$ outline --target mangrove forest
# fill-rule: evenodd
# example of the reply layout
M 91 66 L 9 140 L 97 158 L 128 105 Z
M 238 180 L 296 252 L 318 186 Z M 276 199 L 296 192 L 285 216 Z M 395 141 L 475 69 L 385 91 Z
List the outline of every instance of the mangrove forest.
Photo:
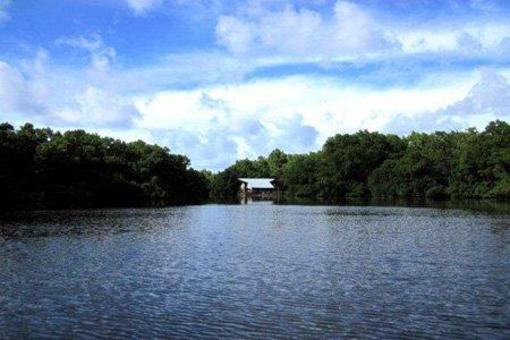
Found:
M 57 208 L 199 204 L 208 200 L 223 201 L 235 200 L 239 187 L 238 177 L 275 177 L 279 187 L 286 196 L 326 200 L 338 200 L 352 197 L 363 198 L 367 197 L 449 199 L 510 199 L 510 126 L 506 121 L 492 121 L 482 132 L 473 128 L 463 131 L 424 133 L 415 132 L 407 136 L 362 131 L 352 134 L 338 134 L 328 139 L 320 150 L 305 154 L 288 154 L 278 149 L 255 160 L 244 159 L 217 173 L 194 170 L 186 156 L 173 154 L 167 148 L 138 141 L 129 143 L 80 130 L 57 132 L 47 128 L 37 128 L 28 123 L 17 129 L 8 123 L 0 124 L 0 202 L 2 209 L 15 207 L 28 208 Z

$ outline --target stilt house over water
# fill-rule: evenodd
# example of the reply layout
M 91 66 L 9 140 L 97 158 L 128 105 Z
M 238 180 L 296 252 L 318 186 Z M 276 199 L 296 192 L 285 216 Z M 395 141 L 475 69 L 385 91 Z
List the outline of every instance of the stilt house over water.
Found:
M 239 178 L 240 184 L 240 197 L 248 197 L 266 199 L 271 199 L 275 197 L 277 193 L 277 188 L 275 185 L 275 178 Z

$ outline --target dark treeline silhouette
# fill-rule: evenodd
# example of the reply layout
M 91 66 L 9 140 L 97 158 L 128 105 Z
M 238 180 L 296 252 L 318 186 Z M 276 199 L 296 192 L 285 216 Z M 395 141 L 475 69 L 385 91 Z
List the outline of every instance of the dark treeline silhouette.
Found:
M 413 133 L 406 137 L 363 131 L 353 134 L 339 134 L 328 139 L 320 151 L 307 154 L 287 154 L 277 149 L 270 153 L 268 157 L 260 157 L 256 160 L 241 160 L 211 178 L 211 192 L 213 199 L 232 200 L 237 194 L 237 177 L 276 177 L 288 197 L 305 197 L 324 200 L 339 200 L 347 198 L 381 197 L 390 198 L 410 198 L 419 197 L 431 199 L 464 198 L 485 198 L 510 199 L 510 125 L 502 121 L 495 121 L 490 123 L 482 133 L 473 128 L 463 132 Z
M 129 143 L 88 133 L 82 130 L 70 131 L 64 133 L 54 132 L 49 129 L 36 129 L 30 124 L 26 124 L 16 131 L 9 123 L 0 124 L 0 210 L 13 207 L 26 208 L 87 207 L 158 205 L 187 204 L 204 202 L 208 197 L 208 181 L 205 175 L 190 168 L 188 159 L 184 156 L 171 154 L 168 149 L 138 141 Z
M 413 133 L 406 137 L 363 131 L 353 134 L 339 134 L 328 139 L 320 151 L 304 154 L 287 154 L 278 149 L 255 160 L 239 160 L 235 164 L 216 174 L 205 171 L 199 172 L 189 167 L 189 161 L 185 156 L 171 154 L 168 149 L 140 141 L 128 143 L 79 130 L 62 133 L 46 129 L 36 129 L 29 123 L 16 130 L 8 123 L 0 124 L 0 210 L 13 207 L 26 208 L 53 208 L 168 205 L 203 203 L 209 198 L 220 201 L 236 201 L 239 187 L 238 177 L 274 177 L 286 196 L 332 201 L 347 198 L 381 197 L 386 198 L 410 198 L 419 197 L 431 199 L 464 198 L 485 198 L 510 199 L 510 125 L 502 120 L 490 123 L 482 133 L 473 128 L 463 132 Z

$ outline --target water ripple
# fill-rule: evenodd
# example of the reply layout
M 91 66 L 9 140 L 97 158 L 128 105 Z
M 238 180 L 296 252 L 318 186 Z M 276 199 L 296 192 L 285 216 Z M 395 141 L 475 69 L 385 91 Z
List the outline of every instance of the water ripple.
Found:
M 510 334 L 510 256 L 509 215 L 434 208 L 285 206 L 265 205 L 229 206 L 209 205 L 205 206 L 155 209 L 39 212 L 0 221 L 0 338 L 191 338 L 339 338 L 508 338 Z

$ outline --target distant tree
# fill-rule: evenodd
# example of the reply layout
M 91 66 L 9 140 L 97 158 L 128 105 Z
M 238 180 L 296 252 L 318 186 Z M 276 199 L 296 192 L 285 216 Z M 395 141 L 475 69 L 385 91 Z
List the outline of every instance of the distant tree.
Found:
M 510 125 L 505 122 L 497 120 L 488 124 L 485 130 L 481 133 L 471 130 L 467 135 L 460 147 L 458 154 L 458 160 L 452 175 L 451 191 L 453 195 L 458 197 L 487 198 L 510 198 Z
M 237 197 L 239 189 L 239 183 L 238 179 L 240 176 L 239 174 L 233 166 L 232 166 L 215 175 L 211 183 L 211 197 L 216 200 L 220 201 L 229 202 L 237 201 Z
M 267 158 L 267 164 L 269 172 L 269 177 L 277 178 L 281 178 L 283 176 L 284 168 L 288 161 L 288 156 L 284 152 L 279 149 L 276 149 L 271 152 Z
M 188 159 L 184 156 L 171 154 L 168 149 L 140 141 L 128 143 L 88 133 L 82 130 L 69 131 L 62 134 L 48 129 L 36 129 L 30 124 L 26 124 L 16 131 L 10 124 L 0 124 L 0 184 L 4 189 L 0 195 L 2 207 L 22 206 L 26 207 L 79 207 L 178 204 L 203 202 L 208 199 L 209 183 L 205 175 L 190 168 Z
M 391 159 L 386 160 L 380 167 L 372 172 L 369 179 L 370 189 L 373 194 L 379 196 L 413 196 L 433 198 L 445 198 L 449 196 L 448 184 L 455 164 L 457 143 L 462 134 L 437 132 L 433 134 L 415 133 L 404 139 L 406 146 L 405 150 L 397 160 Z
M 386 135 L 375 132 L 361 131 L 354 134 L 338 134 L 328 139 L 320 151 L 308 154 L 287 155 L 280 150 L 275 150 L 266 158 L 260 157 L 256 160 L 246 160 L 239 161 L 214 177 L 217 184 L 220 178 L 224 183 L 216 186 L 215 192 L 223 190 L 231 195 L 235 195 L 238 184 L 234 179 L 241 177 L 277 177 L 287 195 L 334 200 L 350 197 L 376 196 L 381 197 L 419 197 L 431 199 L 443 199 L 451 197 L 510 199 L 510 129 L 508 123 L 500 121 L 490 123 L 482 134 L 472 128 L 464 132 L 413 133 L 404 138 L 393 135 Z
M 322 191 L 327 197 L 334 198 L 339 198 L 347 196 L 351 196 L 360 197 L 369 195 L 368 184 L 368 178 L 371 172 L 381 165 L 386 159 L 398 156 L 405 148 L 405 144 L 398 136 L 392 135 L 384 135 L 376 132 L 360 131 L 358 133 L 350 135 L 346 134 L 342 135 L 337 135 L 328 139 L 322 149 L 322 155 L 323 163 L 321 167 L 321 177 L 323 178 Z
M 320 192 L 319 190 L 322 183 L 319 172 L 321 164 L 321 153 L 309 153 L 311 154 L 297 155 L 290 155 L 287 162 L 285 164 L 283 170 L 283 180 L 284 186 L 290 194 L 299 197 L 315 197 L 319 196 Z
M 334 200 L 349 197 L 375 196 L 394 197 L 426 197 L 432 199 L 441 199 L 450 197 L 510 199 L 510 125 L 498 120 L 488 124 L 483 132 L 472 129 L 462 132 L 413 133 L 406 138 L 374 132 L 360 131 L 354 134 L 339 134 L 328 139 L 320 151 L 307 154 L 288 155 L 276 148 L 266 157 L 261 156 L 254 160 L 244 159 L 216 174 L 205 171 L 200 172 L 190 168 L 190 160 L 185 156 L 172 154 L 169 149 L 139 141 L 128 143 L 79 130 L 62 133 L 25 124 L 17 130 L 8 123 L 0 124 L 0 205 L 4 210 L 13 207 L 29 208 L 158 205 L 203 203 L 210 197 L 217 200 L 231 201 L 237 198 L 240 177 L 275 177 L 286 195 Z

